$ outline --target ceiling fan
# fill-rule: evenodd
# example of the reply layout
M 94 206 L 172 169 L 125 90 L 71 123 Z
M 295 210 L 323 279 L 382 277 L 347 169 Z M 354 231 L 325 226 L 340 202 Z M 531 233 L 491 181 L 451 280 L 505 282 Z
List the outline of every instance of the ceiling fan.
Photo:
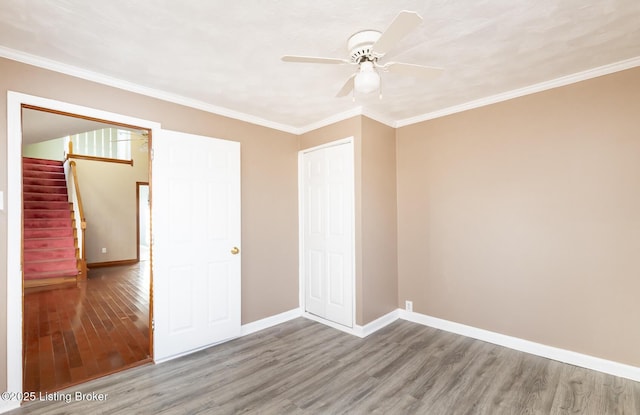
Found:
M 341 97 L 345 96 L 352 92 L 367 94 L 377 90 L 381 99 L 380 77 L 379 72 L 387 72 L 418 77 L 429 80 L 439 76 L 443 69 L 407 63 L 391 62 L 382 64 L 378 61 L 399 41 L 422 22 L 422 18 L 418 13 L 409 11 L 401 11 L 386 30 L 382 32 L 375 30 L 366 30 L 355 33 L 348 39 L 347 46 L 350 55 L 349 59 L 332 58 L 286 55 L 281 58 L 284 62 L 358 65 L 358 70 L 349 77 L 336 96 Z
M 114 139 L 110 140 L 111 143 L 118 142 L 127 142 L 127 141 L 132 143 L 136 141 L 140 141 L 142 145 L 137 149 L 142 152 L 147 152 L 148 150 L 149 132 L 146 130 L 142 130 L 141 132 L 137 132 L 132 130 L 131 132 L 133 136 L 127 138 L 119 139 Z
M 141 141 L 148 142 L 148 139 L 149 133 L 147 130 L 143 130 L 139 131 L 126 129 L 124 130 L 120 129 L 119 131 L 129 132 L 129 137 L 121 139 L 115 139 L 110 140 L 110 142 L 133 141 Z

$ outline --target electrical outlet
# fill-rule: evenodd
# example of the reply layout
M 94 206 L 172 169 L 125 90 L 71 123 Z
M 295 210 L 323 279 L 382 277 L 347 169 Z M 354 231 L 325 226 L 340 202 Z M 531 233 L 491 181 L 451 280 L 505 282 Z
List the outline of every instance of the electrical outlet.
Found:
M 405 300 L 405 307 L 406 311 L 412 312 L 413 310 L 413 305 L 412 301 L 407 300 L 406 302 Z
M 107 248 L 105 247 L 104 246 L 101 250 L 102 253 L 105 254 L 107 253 Z

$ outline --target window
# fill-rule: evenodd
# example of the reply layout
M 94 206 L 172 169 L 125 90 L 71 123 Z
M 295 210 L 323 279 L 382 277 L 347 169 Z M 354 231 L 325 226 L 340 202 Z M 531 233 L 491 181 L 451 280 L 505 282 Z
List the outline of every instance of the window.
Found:
M 130 131 L 116 128 L 103 128 L 105 129 L 95 130 L 70 136 L 68 139 L 73 143 L 73 154 L 78 155 L 121 160 L 131 160 L 131 141 L 132 139 Z

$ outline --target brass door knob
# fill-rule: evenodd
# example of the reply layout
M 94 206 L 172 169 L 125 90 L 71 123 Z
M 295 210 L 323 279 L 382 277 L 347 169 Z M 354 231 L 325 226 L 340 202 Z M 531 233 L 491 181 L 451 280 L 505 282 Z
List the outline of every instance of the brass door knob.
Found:
M 233 247 L 231 250 L 231 254 L 236 255 L 240 252 L 239 248 L 237 247 Z

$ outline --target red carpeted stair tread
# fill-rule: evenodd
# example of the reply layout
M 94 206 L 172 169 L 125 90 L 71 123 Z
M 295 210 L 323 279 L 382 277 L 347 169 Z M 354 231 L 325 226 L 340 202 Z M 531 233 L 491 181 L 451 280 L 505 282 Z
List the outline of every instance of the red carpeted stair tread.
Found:
M 33 177 L 23 176 L 23 185 L 52 186 L 61 186 L 66 187 L 66 181 L 63 179 L 45 179 L 38 177 Z
M 63 228 L 46 228 L 36 229 L 32 228 L 23 230 L 23 235 L 25 239 L 40 238 L 46 238 L 69 237 L 73 237 L 73 229 L 70 227 L 65 227 Z
M 23 163 L 23 170 L 26 170 L 30 172 L 50 172 L 57 173 L 64 172 L 62 165 L 58 166 L 59 165 L 40 164 L 36 163 Z
M 47 209 L 60 210 L 68 210 L 70 209 L 68 200 L 62 201 L 47 201 L 46 206 L 47 204 Z M 36 210 L 40 209 L 43 205 L 43 201 L 31 200 L 24 200 L 23 205 L 24 210 Z
M 49 172 L 37 171 L 31 172 L 23 171 L 23 177 L 34 178 L 32 179 L 54 180 L 65 180 L 64 172 Z
M 23 191 L 26 193 L 51 193 L 67 195 L 67 190 L 66 186 L 48 185 L 31 185 L 23 184 Z
M 24 249 L 24 261 L 36 261 L 50 259 L 76 259 L 76 251 L 74 246 L 67 247 L 53 248 L 29 249 Z
M 68 197 L 66 194 L 48 193 L 24 193 L 23 200 L 26 201 L 53 202 L 68 202 Z M 43 208 L 40 205 L 39 208 Z
M 24 273 L 44 272 L 64 270 L 68 269 L 72 269 L 76 267 L 77 263 L 75 257 L 73 258 L 62 258 L 42 259 L 28 262 L 24 264 Z
M 27 210 L 24 210 L 24 219 L 34 219 L 39 218 L 43 219 L 48 218 L 71 218 L 71 211 L 68 209 L 31 209 Z
M 32 228 L 58 228 L 71 227 L 71 218 L 51 218 L 37 219 L 31 218 L 29 219 L 25 219 L 23 225 L 25 229 Z
M 73 238 L 63 237 L 62 238 L 58 237 L 59 238 L 41 238 L 25 239 L 23 243 L 24 245 L 24 249 L 35 249 L 71 247 L 75 247 Z
M 23 157 L 23 164 L 27 163 L 30 164 L 40 164 L 57 165 L 61 165 L 62 163 L 61 161 L 55 160 L 51 160 L 38 158 L 28 157 Z
M 33 280 L 49 278 L 71 277 L 76 276 L 78 272 L 77 268 L 68 268 L 70 269 L 49 271 L 24 273 L 24 280 Z

